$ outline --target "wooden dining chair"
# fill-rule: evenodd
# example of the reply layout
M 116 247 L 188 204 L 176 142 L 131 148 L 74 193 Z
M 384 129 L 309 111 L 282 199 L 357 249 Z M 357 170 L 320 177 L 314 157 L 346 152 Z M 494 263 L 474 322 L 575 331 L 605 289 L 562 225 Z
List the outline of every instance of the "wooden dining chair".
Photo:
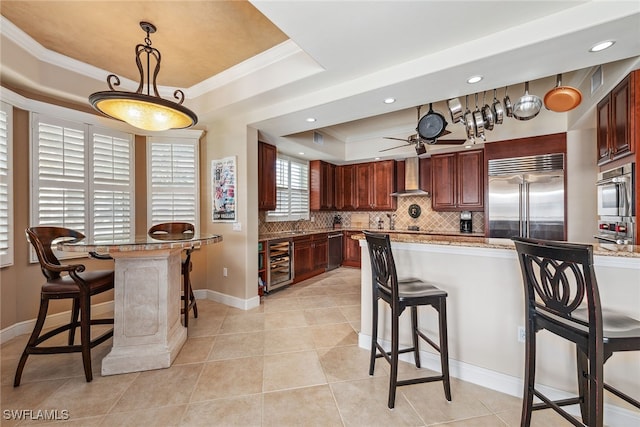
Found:
M 86 382 L 92 382 L 91 349 L 113 336 L 113 327 L 91 341 L 91 325 L 114 324 L 113 318 L 91 319 L 91 297 L 114 288 L 114 270 L 85 271 L 85 266 L 81 264 L 60 264 L 51 247 L 55 241 L 64 240 L 76 241 L 86 237 L 81 233 L 70 229 L 58 227 L 31 227 L 26 229 L 26 237 L 36 251 L 42 272 L 46 279 L 41 288 L 40 306 L 35 326 L 18 363 L 14 380 L 14 387 L 19 386 L 27 358 L 32 354 L 48 354 L 81 352 Z M 42 334 L 42 330 L 47 316 L 49 300 L 72 299 L 71 319 L 69 323 Z M 41 346 L 44 342 L 68 330 L 67 345 Z M 80 344 L 75 344 L 75 330 L 80 327 Z
M 181 299 L 183 306 L 180 313 L 183 314 L 183 325 L 188 328 L 189 316 L 189 311 L 193 308 L 194 318 L 198 318 L 198 312 L 196 299 L 191 286 L 190 277 L 190 273 L 192 269 L 192 265 L 190 259 L 193 247 L 184 251 L 186 256 L 182 261 L 181 273 L 183 281 L 183 289 Z M 193 224 L 185 222 L 168 222 L 154 225 L 148 230 L 148 235 L 153 238 L 162 240 L 167 239 L 173 239 L 177 240 L 184 239 L 190 239 L 194 237 L 195 228 Z
M 526 333 L 524 393 L 521 420 L 521 427 L 529 427 L 533 410 L 552 408 L 571 423 L 577 426 L 603 427 L 603 391 L 608 391 L 632 405 L 640 409 L 640 402 L 604 382 L 604 364 L 615 352 L 640 350 L 640 321 L 610 309 L 602 309 L 593 261 L 593 246 L 544 240 L 514 238 L 524 284 Z M 536 364 L 536 335 L 543 329 L 576 344 L 578 388 L 577 396 L 555 401 L 544 395 L 536 386 L 535 380 Z M 562 406 L 580 404 L 583 424 L 565 411 Z M 533 404 L 534 397 L 539 398 L 542 402 Z
M 389 236 L 388 234 L 365 233 L 372 269 L 372 330 L 369 375 L 373 375 L 377 358 L 384 357 L 391 366 L 388 400 L 388 408 L 394 408 L 397 387 L 406 385 L 437 381 L 442 381 L 446 400 L 451 401 L 451 395 L 448 354 L 446 303 L 447 293 L 431 284 L 416 278 L 398 279 Z M 398 380 L 398 354 L 410 352 L 414 354 L 415 367 L 420 368 L 419 337 L 440 353 L 441 374 L 402 380 Z M 438 313 L 439 325 L 439 345 L 419 330 L 417 310 L 418 306 L 431 306 Z M 391 351 L 387 351 L 378 340 L 378 300 L 384 300 L 391 307 Z M 399 349 L 399 319 L 406 307 L 410 307 L 412 346 L 407 348 Z

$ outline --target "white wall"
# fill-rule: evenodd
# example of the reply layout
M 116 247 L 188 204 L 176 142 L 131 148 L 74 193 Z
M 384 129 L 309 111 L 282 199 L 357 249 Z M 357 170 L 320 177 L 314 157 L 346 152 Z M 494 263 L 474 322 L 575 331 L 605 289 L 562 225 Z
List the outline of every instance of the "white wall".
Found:
M 567 186 L 566 190 L 567 200 L 567 241 L 593 243 L 593 235 L 597 230 L 596 181 L 598 170 L 596 162 L 596 129 L 588 129 L 567 132 Z

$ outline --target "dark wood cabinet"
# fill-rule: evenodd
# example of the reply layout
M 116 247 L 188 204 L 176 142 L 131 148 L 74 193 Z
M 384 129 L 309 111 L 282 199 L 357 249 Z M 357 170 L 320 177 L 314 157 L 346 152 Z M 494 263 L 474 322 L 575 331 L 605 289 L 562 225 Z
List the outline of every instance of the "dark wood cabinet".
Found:
M 294 269 L 294 276 L 293 283 L 297 283 L 314 276 L 322 273 L 326 270 L 328 258 L 328 233 L 318 233 L 295 237 L 292 240 L 294 245 L 293 250 L 294 255 L 293 259 Z
M 258 206 L 259 210 L 276 210 L 276 169 L 277 151 L 276 147 L 262 142 L 258 142 Z
M 640 71 L 634 71 L 623 80 L 602 100 L 597 104 L 597 127 L 598 165 L 603 165 L 634 153 L 638 135 L 638 116 L 640 112 Z
M 461 211 L 465 210 L 480 211 L 484 209 L 484 159 L 482 150 L 475 150 L 431 156 L 431 163 L 432 208 L 437 211 Z
M 336 167 L 335 174 L 335 206 L 337 210 L 355 210 L 356 202 L 355 204 L 356 186 L 355 165 L 340 165 Z
M 354 234 L 360 234 L 362 231 L 349 231 L 345 230 L 343 240 L 343 266 L 361 267 L 361 249 L 358 241 L 351 238 Z
M 356 186 L 355 209 L 368 211 L 373 210 L 395 210 L 396 206 L 396 199 L 390 195 L 396 188 L 396 168 L 394 160 L 356 164 Z
M 318 160 L 309 162 L 310 210 L 315 211 L 333 210 L 336 208 L 335 197 L 335 176 L 336 166 L 326 162 Z

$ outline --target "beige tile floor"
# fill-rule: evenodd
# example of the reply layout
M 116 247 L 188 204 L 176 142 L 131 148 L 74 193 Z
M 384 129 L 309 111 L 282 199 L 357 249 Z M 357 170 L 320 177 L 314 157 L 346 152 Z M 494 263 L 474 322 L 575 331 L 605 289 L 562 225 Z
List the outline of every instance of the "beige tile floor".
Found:
M 357 347 L 357 333 L 360 328 L 360 269 L 340 268 L 269 295 L 257 309 L 244 311 L 210 301 L 198 300 L 199 318 L 190 320 L 187 341 L 172 367 L 168 369 L 104 377 L 99 375 L 101 360 L 110 349 L 110 340 L 93 350 L 94 381 L 86 384 L 79 354 L 31 356 L 26 365 L 21 386 L 15 389 L 12 385 L 16 364 L 28 336 L 17 337 L 2 345 L 0 358 L 2 426 L 32 424 L 47 425 L 51 422 L 7 420 L 7 410 L 66 410 L 70 418 L 57 424 L 81 426 L 225 426 L 229 425 L 252 426 L 398 426 L 402 425 L 493 426 L 519 426 L 520 399 L 456 379 L 452 379 L 453 402 L 445 401 L 441 382 L 399 387 L 394 411 L 387 408 L 388 366 L 379 359 L 374 377 L 368 376 L 368 351 Z M 569 424 L 548 410 L 534 414 L 534 426 L 560 426 Z M 412 374 L 415 368 L 404 363 L 402 374 Z

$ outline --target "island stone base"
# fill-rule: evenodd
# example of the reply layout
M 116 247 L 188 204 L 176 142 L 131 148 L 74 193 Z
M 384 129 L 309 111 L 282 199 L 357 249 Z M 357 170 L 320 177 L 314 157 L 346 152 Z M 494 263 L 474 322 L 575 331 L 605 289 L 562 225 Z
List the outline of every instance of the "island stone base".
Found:
M 112 252 L 115 262 L 114 319 L 113 349 L 102 361 L 102 375 L 109 375 L 165 368 L 170 366 L 186 341 L 187 329 L 182 325 L 180 317 L 181 273 L 181 248 L 151 251 L 121 252 Z

